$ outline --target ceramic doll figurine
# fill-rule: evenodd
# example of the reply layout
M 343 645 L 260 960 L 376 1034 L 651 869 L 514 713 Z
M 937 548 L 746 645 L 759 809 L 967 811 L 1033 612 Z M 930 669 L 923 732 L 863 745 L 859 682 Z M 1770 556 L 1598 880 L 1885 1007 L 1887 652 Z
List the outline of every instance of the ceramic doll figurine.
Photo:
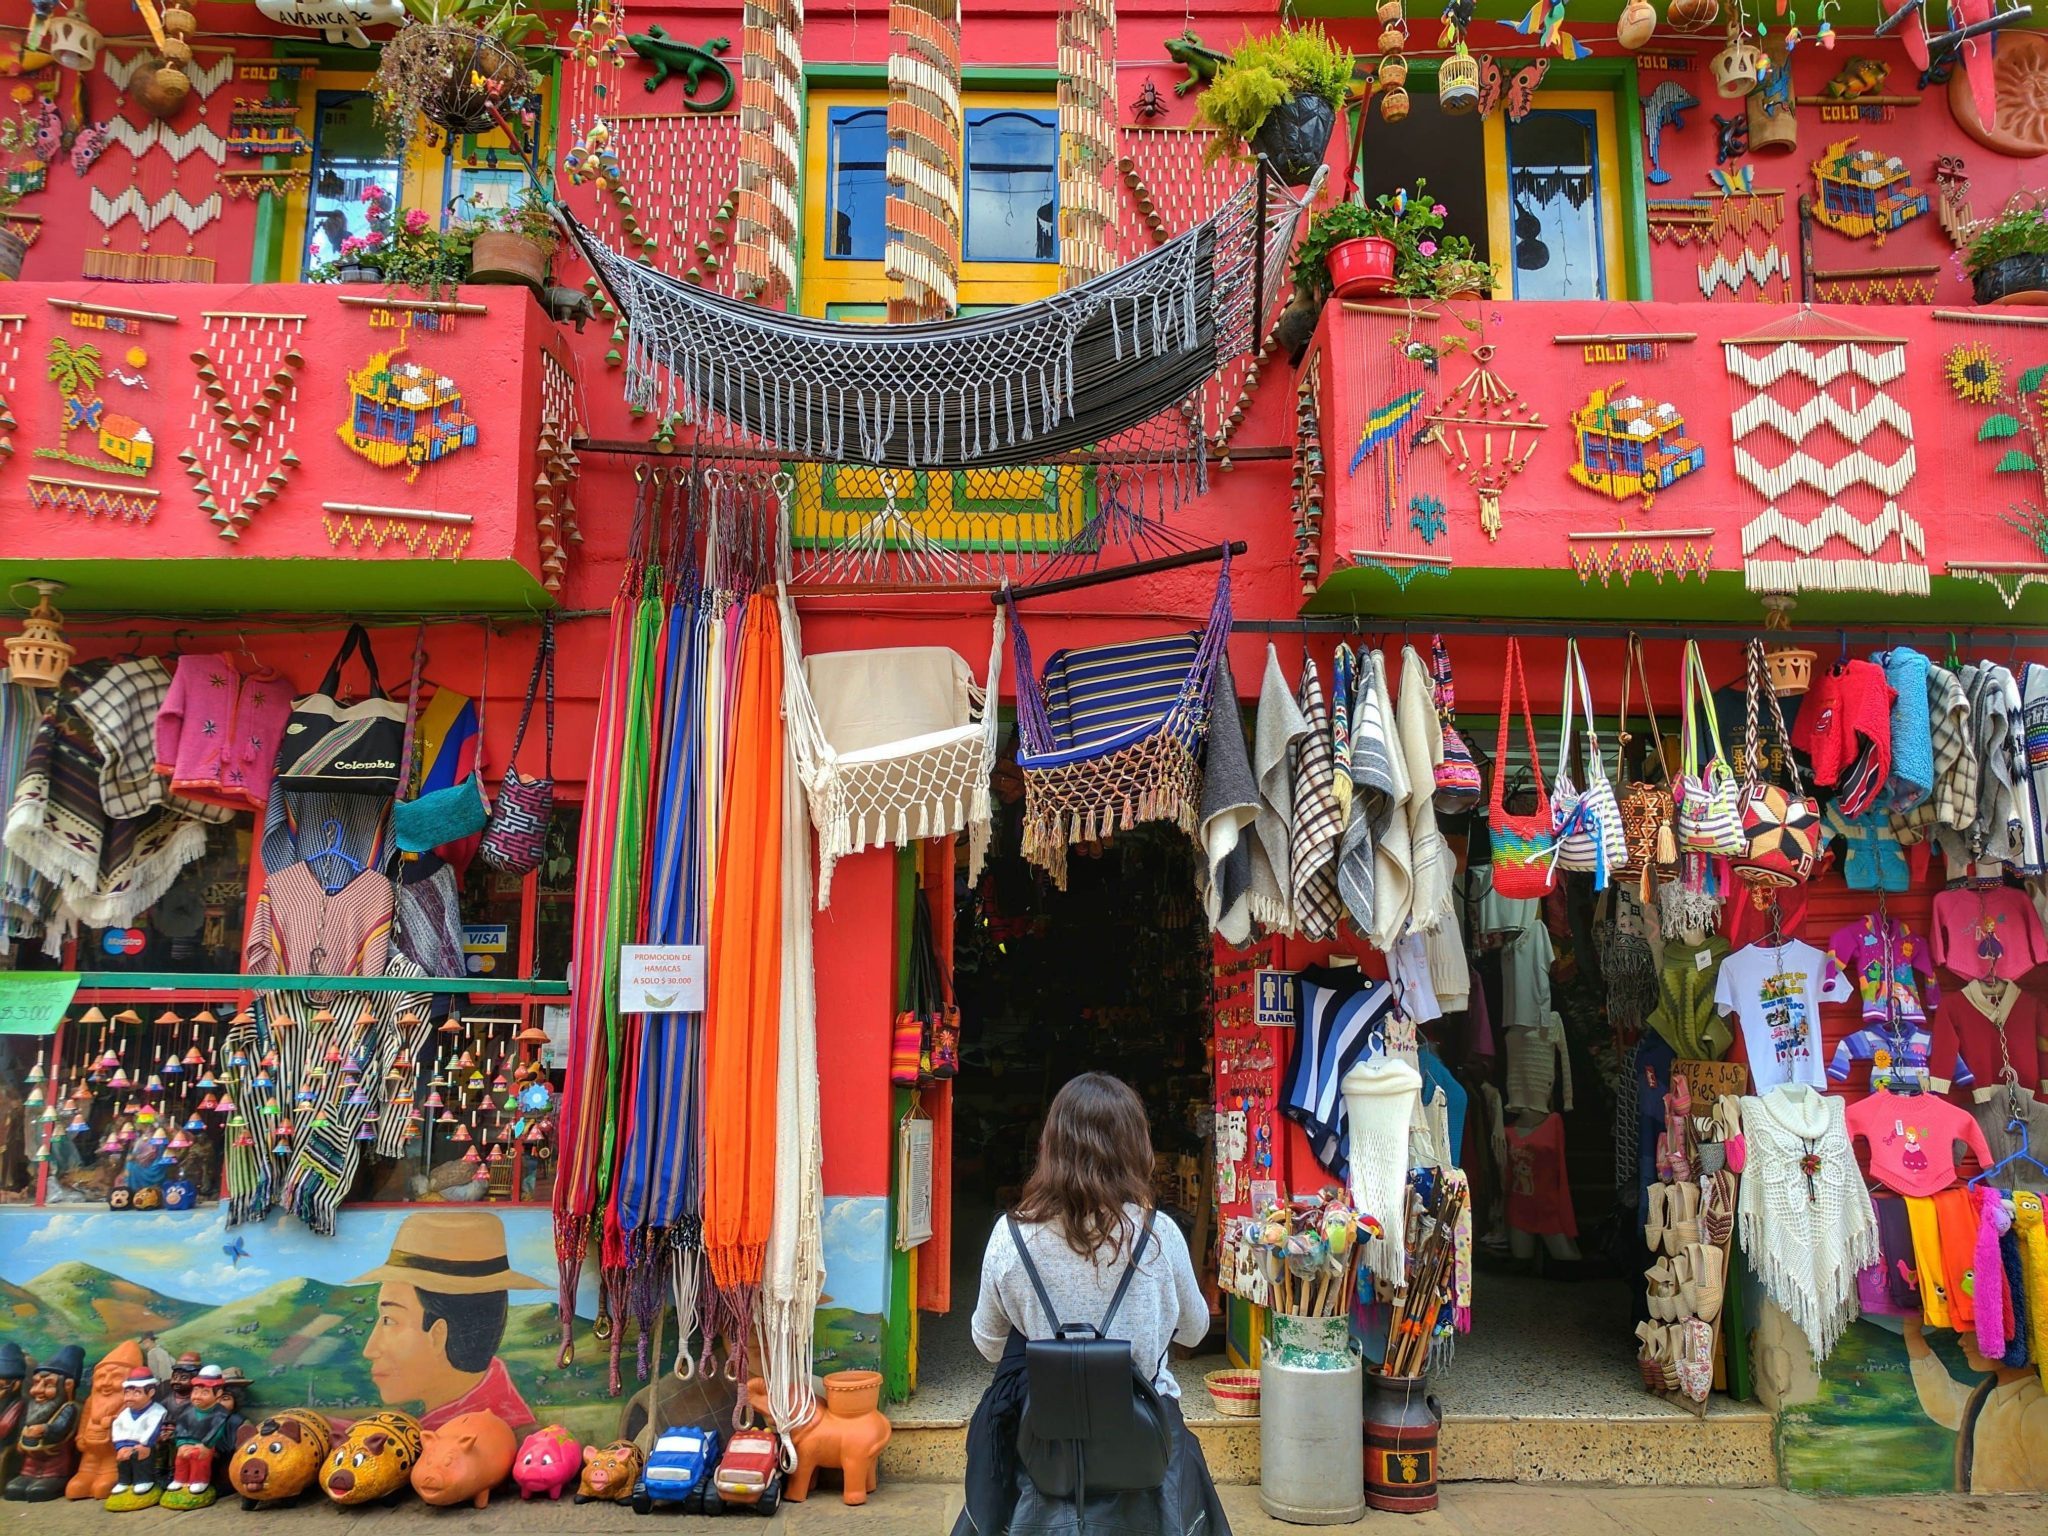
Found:
M 185 1351 L 176 1358 L 168 1373 L 169 1395 L 167 1405 L 174 1411 L 189 1401 L 194 1379 L 202 1364 L 201 1356 L 195 1351 Z
M 112 1421 L 111 1430 L 116 1469 L 115 1482 L 105 1502 L 109 1511 L 122 1512 L 155 1506 L 163 1493 L 158 1484 L 158 1466 L 168 1427 L 168 1412 L 156 1399 L 158 1380 L 145 1370 L 128 1376 L 121 1386 L 122 1407 Z
M 234 1433 L 240 1422 L 232 1396 L 227 1393 L 222 1368 L 206 1364 L 193 1375 L 188 1401 L 172 1410 L 171 1425 L 175 1448 L 171 1473 L 161 1501 L 166 1509 L 199 1509 L 211 1505 L 217 1496 L 214 1481 L 215 1464 L 232 1449 Z
M 5 1485 L 4 1496 L 9 1500 L 38 1502 L 62 1498 L 75 1463 L 75 1438 L 82 1410 L 75 1400 L 77 1382 L 84 1369 L 84 1353 L 78 1345 L 67 1345 L 30 1374 L 23 1420 L 17 1441 L 21 1454 L 20 1471 Z
M 16 1458 L 16 1440 L 26 1408 L 25 1382 L 28 1364 L 19 1343 L 8 1341 L 0 1344 L 0 1487 L 13 1475 L 13 1463 Z

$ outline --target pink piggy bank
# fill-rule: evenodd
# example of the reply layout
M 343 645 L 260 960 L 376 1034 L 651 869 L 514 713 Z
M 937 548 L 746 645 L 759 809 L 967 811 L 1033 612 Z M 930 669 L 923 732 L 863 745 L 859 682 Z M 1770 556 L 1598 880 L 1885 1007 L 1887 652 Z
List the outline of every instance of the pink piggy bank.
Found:
M 477 1508 L 487 1507 L 490 1491 L 509 1476 L 515 1459 L 515 1441 L 510 1427 L 490 1412 L 474 1412 L 450 1418 L 440 1429 L 425 1431 L 423 1448 L 411 1475 L 412 1487 L 430 1505 L 447 1506 L 471 1500 Z
M 560 1425 L 548 1425 L 533 1431 L 520 1445 L 512 1470 L 512 1477 L 524 1499 L 542 1495 L 558 1501 L 565 1491 L 577 1482 L 581 1467 L 580 1449 L 573 1437 Z

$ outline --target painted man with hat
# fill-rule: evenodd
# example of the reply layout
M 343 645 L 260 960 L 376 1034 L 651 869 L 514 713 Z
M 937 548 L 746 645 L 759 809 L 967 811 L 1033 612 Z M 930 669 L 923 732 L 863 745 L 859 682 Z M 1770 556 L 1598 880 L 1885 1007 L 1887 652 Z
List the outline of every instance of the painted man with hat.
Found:
M 239 1419 L 227 1390 L 227 1377 L 219 1365 L 205 1364 L 193 1374 L 187 1400 L 173 1409 L 171 1415 L 175 1449 L 171 1475 L 162 1499 L 165 1508 L 192 1509 L 208 1507 L 216 1497 L 213 1479 L 216 1459 L 230 1449 Z
M 157 1400 L 159 1381 L 146 1367 L 127 1376 L 121 1386 L 122 1407 L 112 1420 L 111 1431 L 116 1467 L 115 1483 L 107 1502 L 110 1509 L 120 1510 L 147 1506 L 161 1498 L 156 1486 L 160 1448 L 166 1431 L 167 1410 Z
M 505 1333 L 510 1289 L 549 1290 L 549 1284 L 510 1269 L 503 1225 L 496 1213 L 475 1211 L 430 1211 L 411 1214 L 400 1225 L 385 1263 L 351 1283 L 379 1285 L 375 1318 L 363 1352 L 385 1406 L 421 1405 L 421 1427 L 432 1431 L 461 1414 L 488 1410 L 521 1434 L 537 1422 L 496 1353 Z
M 4 1487 L 5 1498 L 20 1501 L 45 1501 L 61 1498 L 74 1467 L 75 1441 L 81 1410 L 75 1399 L 76 1386 L 84 1370 L 84 1353 L 78 1344 L 60 1347 L 50 1359 L 37 1365 L 29 1377 L 28 1400 L 17 1442 L 22 1454 L 21 1469 Z

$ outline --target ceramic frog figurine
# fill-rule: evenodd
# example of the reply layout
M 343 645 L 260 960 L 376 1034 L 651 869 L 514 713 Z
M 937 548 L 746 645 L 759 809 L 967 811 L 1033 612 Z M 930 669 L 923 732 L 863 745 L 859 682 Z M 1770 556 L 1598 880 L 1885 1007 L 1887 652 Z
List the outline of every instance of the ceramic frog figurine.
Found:
M 1229 55 L 1205 46 L 1191 28 L 1179 36 L 1167 39 L 1164 45 L 1169 57 L 1186 68 L 1188 77 L 1174 86 L 1175 95 L 1184 95 L 1199 86 L 1204 88 L 1213 81 L 1220 66 L 1229 61 Z

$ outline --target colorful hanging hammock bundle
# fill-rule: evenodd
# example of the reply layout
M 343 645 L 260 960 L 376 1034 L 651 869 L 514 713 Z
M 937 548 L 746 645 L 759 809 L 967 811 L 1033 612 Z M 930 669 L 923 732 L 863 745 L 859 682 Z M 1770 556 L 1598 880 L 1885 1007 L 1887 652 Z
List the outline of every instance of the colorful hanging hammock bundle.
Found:
M 783 664 L 776 599 L 757 591 L 742 608 L 729 711 L 729 749 L 707 968 L 709 1036 L 706 1061 L 703 1201 L 705 1255 L 735 1373 L 744 1378 L 744 1354 L 773 1217 L 783 956 L 782 886 L 783 806 L 786 743 L 782 720 Z
M 1200 799 L 1201 759 L 1217 662 L 1228 640 L 1231 618 L 1229 559 L 1225 556 L 1206 628 L 1200 631 L 1057 652 L 1048 659 L 1042 680 L 1035 670 L 1025 627 L 1010 604 L 1017 681 L 1018 763 L 1026 789 L 1021 852 L 1065 888 L 1069 844 L 1099 839 L 1148 821 L 1169 820 L 1194 837 Z

